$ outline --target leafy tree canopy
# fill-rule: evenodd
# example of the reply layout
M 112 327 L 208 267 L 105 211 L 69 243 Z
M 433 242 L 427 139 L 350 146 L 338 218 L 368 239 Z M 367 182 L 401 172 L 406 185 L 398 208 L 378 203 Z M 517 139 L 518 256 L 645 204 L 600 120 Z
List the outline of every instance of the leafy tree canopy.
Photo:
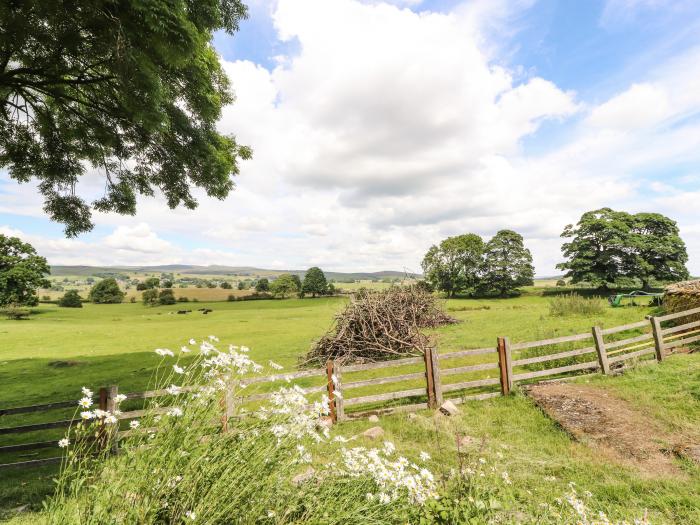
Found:
M 313 298 L 317 295 L 322 295 L 326 293 L 328 288 L 328 284 L 324 273 L 319 267 L 312 267 L 307 270 L 302 283 L 302 292 L 305 294 L 311 294 Z
M 258 292 L 266 292 L 270 290 L 270 284 L 268 279 L 266 278 L 262 278 L 257 281 L 257 282 L 255 286 L 255 290 Z
M 121 303 L 125 295 L 125 293 L 120 290 L 118 284 L 114 278 L 108 278 L 99 282 L 92 287 L 89 294 L 89 300 L 98 304 L 112 304 Z
M 11 237 L 0 234 L 0 306 L 17 305 L 34 306 L 38 304 L 38 298 L 36 294 L 37 288 L 48 288 L 51 284 L 43 277 L 51 272 L 45 258 L 38 255 L 36 251 L 30 244 L 26 243 L 15 237 Z
M 68 290 L 58 302 L 58 306 L 62 307 L 75 308 L 83 308 L 82 300 L 77 290 Z
M 454 296 L 457 292 L 474 289 L 479 281 L 479 270 L 481 265 L 484 246 L 483 240 L 477 234 L 466 234 L 444 239 L 439 245 L 433 245 L 426 254 L 422 262 L 425 278 L 433 288 L 445 292 L 450 296 Z
M 534 277 L 534 269 L 531 252 L 524 245 L 523 236 L 511 230 L 501 230 L 486 244 L 483 256 L 483 261 L 481 271 L 481 280 L 478 288 L 484 293 L 491 293 L 495 292 L 502 296 L 513 295 L 518 287 L 532 285 Z
M 159 294 L 158 289 L 150 288 L 143 291 L 142 296 L 142 301 L 144 305 L 151 306 L 155 306 L 159 304 Z
M 215 31 L 235 32 L 248 13 L 241 0 L 29 0 L 0 2 L 0 167 L 7 167 L 11 177 L 21 183 L 36 179 L 44 201 L 44 211 L 54 220 L 63 224 L 68 237 L 93 229 L 92 210 L 134 215 L 138 195 L 152 196 L 157 190 L 163 193 L 171 209 L 181 205 L 191 209 L 198 205 L 191 190 L 202 187 L 210 197 L 224 199 L 234 186 L 232 176 L 239 172 L 239 160 L 251 158 L 251 150 L 215 130 L 223 106 L 233 100 L 228 81 L 211 42 Z M 88 172 L 99 172 L 104 178 L 104 193 L 90 204 L 77 190 L 78 181 Z
M 565 270 L 573 283 L 588 282 L 603 287 L 625 280 L 636 279 L 641 281 L 643 288 L 648 289 L 651 280 L 672 281 L 687 279 L 689 274 L 685 265 L 688 258 L 684 242 L 680 238 L 678 226 L 674 221 L 660 214 L 650 213 L 639 213 L 634 215 L 605 208 L 584 213 L 576 225 L 568 225 L 561 236 L 572 239 L 562 246 L 562 251 L 567 260 L 556 267 Z
M 297 282 L 291 274 L 282 274 L 275 279 L 270 285 L 270 289 L 273 294 L 283 298 L 294 293 L 298 293 L 300 289 L 297 284 Z

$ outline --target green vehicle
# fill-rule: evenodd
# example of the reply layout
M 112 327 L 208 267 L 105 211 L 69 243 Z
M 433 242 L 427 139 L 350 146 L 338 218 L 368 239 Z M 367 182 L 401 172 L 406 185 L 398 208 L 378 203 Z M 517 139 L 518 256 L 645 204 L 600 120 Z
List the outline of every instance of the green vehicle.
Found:
M 641 306 L 656 305 L 660 304 L 663 293 L 655 293 L 640 291 L 635 291 L 625 294 L 620 294 L 612 295 L 608 297 L 609 302 L 612 307 L 631 306 Z M 650 298 L 649 301 L 643 301 L 639 304 L 634 300 L 641 297 L 646 297 Z

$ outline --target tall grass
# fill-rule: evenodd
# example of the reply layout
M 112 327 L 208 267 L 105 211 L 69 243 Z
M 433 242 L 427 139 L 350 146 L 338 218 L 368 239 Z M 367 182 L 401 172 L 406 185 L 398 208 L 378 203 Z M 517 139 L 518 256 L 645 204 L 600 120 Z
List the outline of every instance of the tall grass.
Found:
M 186 523 L 227 524 L 397 524 L 509 523 L 513 521 L 539 523 L 589 523 L 587 506 L 573 492 L 557 503 L 541 505 L 537 515 L 528 517 L 518 511 L 519 502 L 511 491 L 509 474 L 498 467 L 498 460 L 479 457 L 467 462 L 460 455 L 459 467 L 435 476 L 429 467 L 434 465 L 427 453 L 413 459 L 401 456 L 390 441 L 373 448 L 346 445 L 356 438 L 334 437 L 322 418 L 328 411 L 327 399 L 310 405 L 299 387 L 284 386 L 270 398 L 269 404 L 252 412 L 239 411 L 228 423 L 227 432 L 221 430 L 221 398 L 231 388 L 236 401 L 242 396 L 241 379 L 261 368 L 249 359 L 245 347 L 220 351 L 210 342 L 201 343 L 202 354 L 186 366 L 167 348 L 155 351 L 165 359 L 158 371 L 155 387 L 167 387 L 168 395 L 151 404 L 140 422 L 130 422 L 131 432 L 125 435 L 116 456 L 107 453 L 121 412 L 105 412 L 91 407 L 92 392 L 84 388 L 80 414 L 83 421 L 71 428 L 60 444 L 67 450 L 55 495 L 45 503 L 44 510 L 33 522 L 56 524 L 176 524 Z
M 549 299 L 548 303 L 550 315 L 559 317 L 574 316 L 578 315 L 585 316 L 599 315 L 603 314 L 608 306 L 607 302 L 603 299 L 599 297 L 586 297 L 573 293 L 562 295 Z

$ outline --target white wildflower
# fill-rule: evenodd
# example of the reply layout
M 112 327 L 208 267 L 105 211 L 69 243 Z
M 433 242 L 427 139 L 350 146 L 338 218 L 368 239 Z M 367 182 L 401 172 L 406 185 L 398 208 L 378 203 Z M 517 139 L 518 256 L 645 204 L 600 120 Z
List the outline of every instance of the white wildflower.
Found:
M 189 341 L 190 346 L 191 345 L 195 345 L 196 344 L 196 340 L 193 338 L 192 337 Z
M 182 353 L 189 353 L 191 350 L 186 346 L 182 346 L 180 350 L 181 350 Z
M 106 424 L 116 424 L 118 421 L 115 415 L 111 414 L 108 413 L 105 417 L 104 420 Z
M 140 422 L 137 420 L 132 420 L 131 422 L 130 420 L 129 427 L 132 429 L 136 429 L 140 426 Z
M 120 403 L 126 400 L 127 398 L 127 396 L 123 394 L 117 394 L 119 395 L 115 396 L 115 401 L 116 403 Z
M 431 457 L 427 452 L 423 451 L 421 451 L 419 456 L 420 460 L 424 462 L 430 460 L 431 458 Z
M 93 391 L 87 388 L 88 387 L 83 387 L 82 386 L 81 391 L 84 397 L 88 397 L 91 398 L 94 396 Z
M 183 374 L 184 373 L 184 369 L 177 365 L 173 365 L 173 369 L 175 373 L 179 374 Z
M 219 340 L 216 336 L 212 335 L 209 335 L 208 337 L 210 341 L 217 342 L 219 342 Z
M 380 493 L 378 498 L 380 503 L 385 504 L 387 504 L 391 502 L 391 499 L 389 495 L 385 493 Z
M 386 441 L 384 443 L 384 453 L 387 455 L 391 455 L 395 452 L 396 448 L 394 444 L 392 442 Z
M 177 395 L 181 393 L 182 389 L 178 386 L 174 384 L 170 384 L 172 385 L 166 389 L 167 393 L 171 395 Z
M 177 407 L 172 407 L 167 413 L 169 416 L 178 417 L 182 416 L 183 412 L 181 408 Z
M 80 412 L 81 419 L 88 420 L 93 419 L 95 416 L 95 414 L 91 411 L 84 411 Z
M 512 483 L 509 476 L 508 472 L 504 471 L 503 471 L 501 475 L 501 476 L 503 480 L 506 485 L 510 485 Z
M 284 368 L 283 366 L 278 364 L 271 360 L 269 362 L 269 366 L 274 369 L 277 370 L 281 370 Z
M 69 446 L 70 444 L 70 440 L 67 438 L 62 438 L 62 439 L 58 441 L 58 446 L 61 448 L 65 448 Z
M 162 357 L 168 356 L 172 357 L 175 355 L 174 354 L 171 350 L 167 349 L 156 349 L 154 352 Z
M 193 511 L 186 511 L 184 516 L 192 521 L 195 521 L 196 519 L 196 513 Z
M 78 402 L 78 405 L 84 408 L 89 408 L 91 407 L 93 403 L 91 397 L 85 397 L 81 398 Z

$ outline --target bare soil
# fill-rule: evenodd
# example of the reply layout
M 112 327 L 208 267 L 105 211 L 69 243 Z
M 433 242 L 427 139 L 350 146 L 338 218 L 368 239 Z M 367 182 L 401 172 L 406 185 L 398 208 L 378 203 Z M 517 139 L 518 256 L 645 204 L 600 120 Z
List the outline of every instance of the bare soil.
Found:
M 666 475 L 681 475 L 681 471 L 673 461 L 674 455 L 679 455 L 679 445 L 674 443 L 674 436 L 664 429 L 654 420 L 634 408 L 627 402 L 600 388 L 584 385 L 560 383 L 537 384 L 528 388 L 527 393 L 540 408 L 575 439 L 597 448 L 604 455 L 615 461 L 635 466 L 643 473 L 651 476 Z

